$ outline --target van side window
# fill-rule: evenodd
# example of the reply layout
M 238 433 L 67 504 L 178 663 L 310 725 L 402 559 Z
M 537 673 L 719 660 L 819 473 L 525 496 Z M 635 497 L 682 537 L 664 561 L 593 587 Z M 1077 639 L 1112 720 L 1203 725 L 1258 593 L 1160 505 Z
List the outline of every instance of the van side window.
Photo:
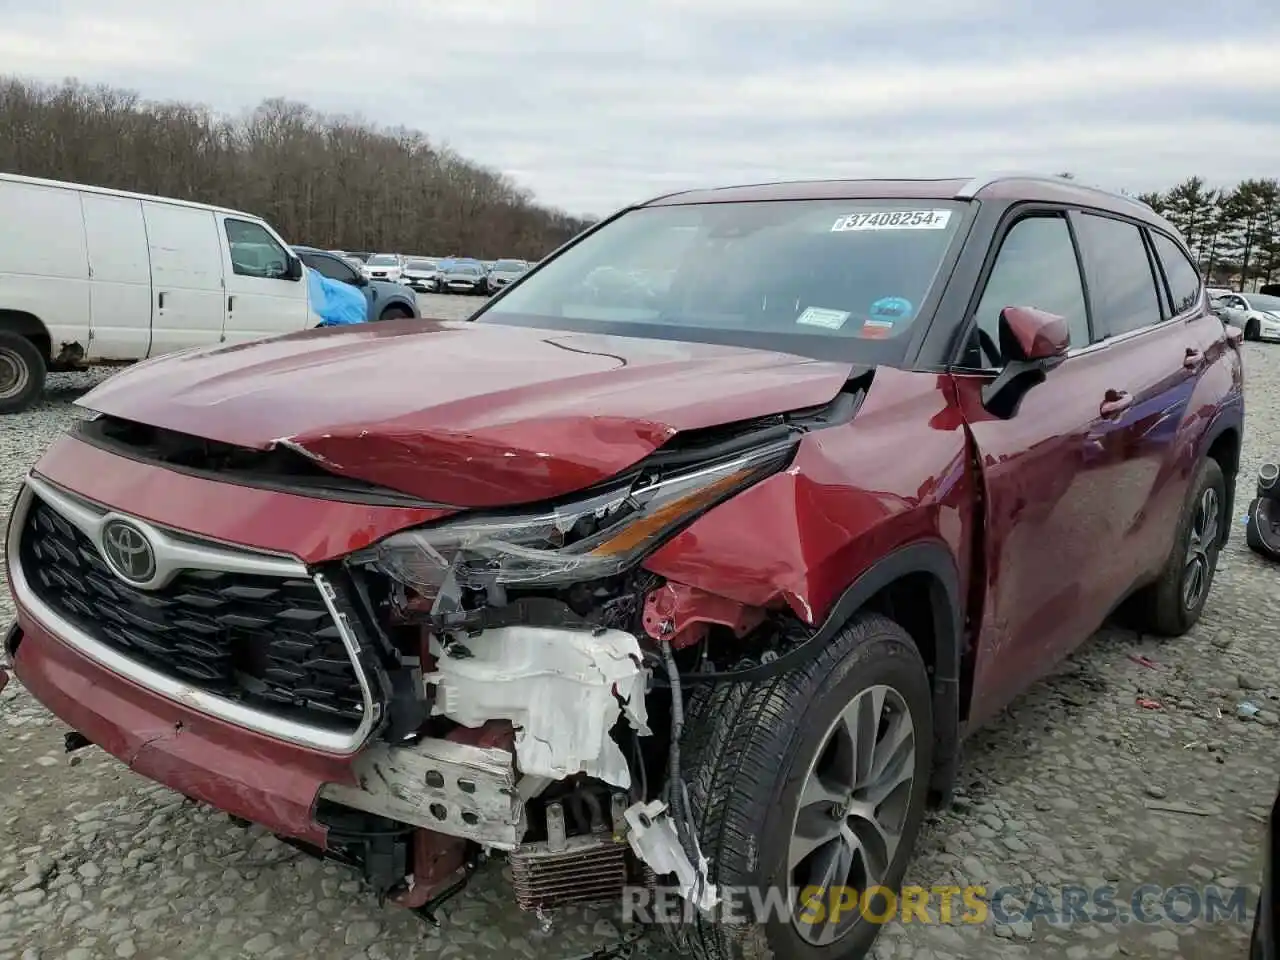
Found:
M 1004 308 L 1011 306 L 1031 307 L 1062 316 L 1068 321 L 1073 349 L 1085 346 L 1090 342 L 1088 321 L 1082 284 L 1074 247 L 1066 220 L 1060 216 L 1032 216 L 1017 222 L 1004 237 L 976 313 L 981 367 L 1001 368 L 1007 358 L 991 353 L 1000 351 L 999 318 Z
M 1177 244 L 1167 236 L 1152 231 L 1151 236 L 1155 250 L 1161 262 L 1172 300 L 1173 314 L 1178 316 L 1192 309 L 1198 301 L 1200 290 L 1200 277 L 1196 267 Z
M 285 276 L 289 260 L 288 255 L 282 246 L 259 224 L 227 218 L 225 224 L 233 269 L 237 275 L 273 279 Z
M 1074 219 L 1098 333 L 1103 337 L 1115 336 L 1160 323 L 1163 317 L 1150 260 L 1138 226 L 1122 220 L 1082 213 Z

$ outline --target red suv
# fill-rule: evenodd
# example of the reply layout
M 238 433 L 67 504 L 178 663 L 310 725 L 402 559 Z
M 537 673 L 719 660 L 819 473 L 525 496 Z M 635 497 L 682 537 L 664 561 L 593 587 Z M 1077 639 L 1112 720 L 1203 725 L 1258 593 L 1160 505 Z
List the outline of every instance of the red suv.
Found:
M 1049 177 L 774 184 L 675 194 L 624 210 L 566 245 L 463 322 L 396 322 L 315 332 L 162 358 L 117 375 L 81 400 L 94 415 L 55 443 L 27 478 L 10 525 L 6 558 L 19 616 L 6 641 L 16 672 L 31 692 L 79 733 L 145 775 L 320 852 L 360 866 L 374 891 L 427 910 L 487 854 L 504 852 L 521 907 L 644 894 L 646 875 L 698 906 L 688 918 L 649 911 L 693 955 L 858 956 L 874 938 L 879 903 L 901 881 L 927 805 L 949 795 L 963 738 L 1119 611 L 1146 632 L 1181 635 L 1200 617 L 1229 528 L 1243 424 L 1239 343 L 1209 310 L 1198 272 L 1172 225 L 1136 201 Z M 721 909 L 746 893 L 759 908 L 750 923 L 727 923 Z

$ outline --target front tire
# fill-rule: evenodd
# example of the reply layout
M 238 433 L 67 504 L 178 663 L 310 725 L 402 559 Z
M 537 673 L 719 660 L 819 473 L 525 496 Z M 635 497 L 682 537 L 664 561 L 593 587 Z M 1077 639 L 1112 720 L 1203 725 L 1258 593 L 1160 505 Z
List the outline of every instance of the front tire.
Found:
M 1200 619 L 1211 589 L 1225 529 L 1227 501 L 1225 477 L 1217 461 L 1207 457 L 1200 464 L 1193 478 L 1178 526 L 1173 547 L 1156 582 L 1143 589 L 1130 600 L 1130 625 L 1141 632 L 1170 637 L 1181 636 L 1190 630 Z
M 0 330 L 0 415 L 20 412 L 32 406 L 43 392 L 46 376 L 46 362 L 41 352 L 31 340 L 17 333 Z
M 933 742 L 930 683 L 925 665 L 909 634 L 895 622 L 875 613 L 856 615 L 810 663 L 768 681 L 698 688 L 691 699 L 682 759 L 701 851 L 711 863 L 711 881 L 722 888 L 758 891 L 734 907 L 749 914 L 745 923 L 697 916 L 692 922 L 669 924 L 664 928 L 682 954 L 713 959 L 773 956 L 782 960 L 849 960 L 864 956 L 880 929 L 854 906 L 833 922 L 828 908 L 839 900 L 841 890 L 899 890 L 925 811 Z M 787 898 L 787 910 L 763 917 L 750 917 L 751 903 L 769 903 L 776 890 Z M 884 902 L 873 898 L 868 905 L 873 914 L 883 914 Z M 816 902 L 813 887 L 827 891 Z
M 413 314 L 406 308 L 399 305 L 392 305 L 383 310 L 379 317 L 379 321 L 397 320 L 410 318 Z
M 1247 322 L 1245 330 L 1245 340 L 1256 341 L 1260 340 L 1260 322 L 1256 319 L 1252 319 Z

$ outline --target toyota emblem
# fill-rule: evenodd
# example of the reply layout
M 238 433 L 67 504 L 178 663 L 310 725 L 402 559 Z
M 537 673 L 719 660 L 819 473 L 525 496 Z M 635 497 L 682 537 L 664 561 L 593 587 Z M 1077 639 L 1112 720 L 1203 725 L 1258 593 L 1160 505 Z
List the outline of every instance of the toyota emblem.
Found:
M 102 529 L 102 551 L 107 562 L 117 575 L 131 583 L 142 584 L 151 580 L 156 574 L 156 558 L 153 547 L 141 529 L 125 520 L 113 519 L 106 523 Z

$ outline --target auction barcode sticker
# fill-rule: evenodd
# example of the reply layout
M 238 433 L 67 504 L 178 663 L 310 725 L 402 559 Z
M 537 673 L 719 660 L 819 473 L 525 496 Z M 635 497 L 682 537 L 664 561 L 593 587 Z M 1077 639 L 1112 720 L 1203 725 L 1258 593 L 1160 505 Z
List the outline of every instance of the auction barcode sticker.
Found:
M 850 214 L 839 218 L 832 227 L 832 232 L 883 230 L 926 229 L 935 230 L 946 229 L 952 212 L 944 209 L 933 210 L 883 211 Z

